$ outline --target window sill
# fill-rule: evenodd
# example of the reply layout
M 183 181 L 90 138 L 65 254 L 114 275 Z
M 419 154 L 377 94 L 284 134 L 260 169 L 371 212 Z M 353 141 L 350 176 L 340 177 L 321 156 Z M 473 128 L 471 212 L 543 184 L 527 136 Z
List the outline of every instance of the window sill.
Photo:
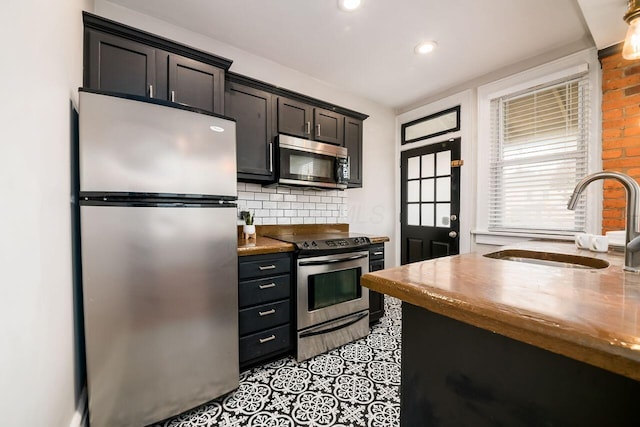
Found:
M 574 234 L 553 234 L 529 232 L 525 232 L 521 233 L 517 232 L 497 232 L 485 230 L 472 230 L 471 234 L 475 236 L 475 243 L 477 244 L 501 246 L 527 240 L 537 239 L 540 240 L 553 240 L 574 241 Z

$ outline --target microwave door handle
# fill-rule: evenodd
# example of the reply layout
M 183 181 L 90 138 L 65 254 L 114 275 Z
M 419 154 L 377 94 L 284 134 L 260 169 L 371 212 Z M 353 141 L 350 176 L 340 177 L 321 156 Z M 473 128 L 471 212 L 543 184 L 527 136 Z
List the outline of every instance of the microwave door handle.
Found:
M 332 259 L 320 261 L 302 261 L 298 264 L 301 266 L 311 266 L 326 265 L 338 263 L 355 260 L 368 257 L 368 254 L 360 254 L 349 257 L 337 259 Z

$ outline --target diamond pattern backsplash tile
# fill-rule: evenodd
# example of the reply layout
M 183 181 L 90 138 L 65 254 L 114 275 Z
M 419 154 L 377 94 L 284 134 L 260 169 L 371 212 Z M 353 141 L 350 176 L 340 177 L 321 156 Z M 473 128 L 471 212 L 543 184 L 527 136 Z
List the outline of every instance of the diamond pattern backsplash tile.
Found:
M 346 427 L 399 427 L 400 397 L 401 320 L 401 301 L 385 295 L 385 314 L 366 337 L 300 363 L 289 357 L 241 373 L 239 388 L 235 391 L 175 417 L 157 424 L 152 427 L 238 427 L 242 426 L 259 427 L 291 427 L 298 426 L 321 427 L 327 426 Z

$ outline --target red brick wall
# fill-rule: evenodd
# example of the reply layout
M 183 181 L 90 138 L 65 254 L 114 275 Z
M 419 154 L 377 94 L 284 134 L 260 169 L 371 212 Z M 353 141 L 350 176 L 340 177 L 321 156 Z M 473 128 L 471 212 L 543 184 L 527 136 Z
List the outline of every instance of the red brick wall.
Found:
M 603 170 L 611 170 L 625 173 L 639 181 L 640 177 L 640 60 L 630 61 L 623 59 L 621 53 L 621 45 L 613 49 L 607 49 L 610 53 L 601 50 L 600 59 L 602 66 L 602 89 L 603 93 L 602 106 L 602 156 Z M 617 181 L 607 180 L 604 183 L 602 232 L 625 229 L 625 217 L 626 195 L 624 188 Z

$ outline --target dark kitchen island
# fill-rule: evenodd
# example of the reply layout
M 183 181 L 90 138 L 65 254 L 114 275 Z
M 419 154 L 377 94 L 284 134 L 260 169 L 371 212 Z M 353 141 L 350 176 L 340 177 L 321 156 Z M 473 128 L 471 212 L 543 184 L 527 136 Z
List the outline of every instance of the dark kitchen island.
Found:
M 401 299 L 403 303 L 401 415 L 402 426 L 567 426 L 638 425 L 640 418 L 637 408 L 640 402 L 640 275 L 622 271 L 622 253 L 596 254 L 576 249 L 572 244 L 530 242 L 516 246 L 524 249 L 600 258 L 611 263 L 609 267 L 597 271 L 536 265 L 488 258 L 475 253 L 421 262 L 368 274 L 362 277 L 362 285 Z

